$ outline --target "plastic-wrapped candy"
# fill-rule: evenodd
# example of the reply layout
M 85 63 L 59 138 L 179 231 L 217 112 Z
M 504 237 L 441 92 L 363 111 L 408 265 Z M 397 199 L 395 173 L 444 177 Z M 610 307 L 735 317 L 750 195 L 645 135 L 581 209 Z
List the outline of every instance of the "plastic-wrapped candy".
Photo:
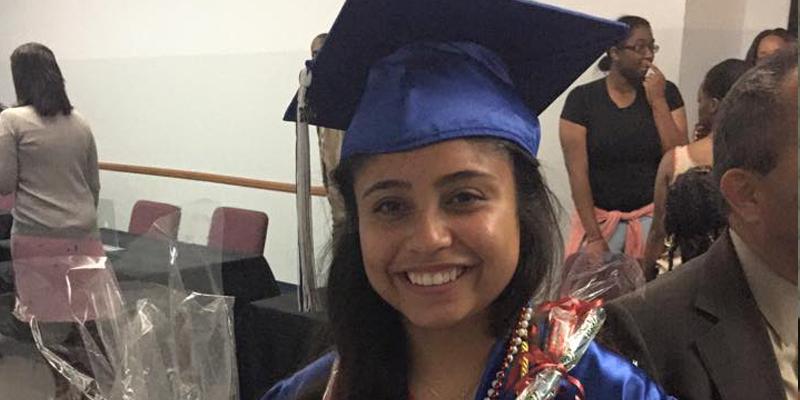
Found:
M 605 252 L 601 256 L 580 251 L 567 258 L 562 273 L 559 292 L 559 297 L 566 297 L 571 296 L 583 299 L 601 299 L 608 301 L 620 296 L 637 290 L 643 287 L 646 282 L 643 272 L 638 262 L 631 257 L 622 253 L 615 253 Z

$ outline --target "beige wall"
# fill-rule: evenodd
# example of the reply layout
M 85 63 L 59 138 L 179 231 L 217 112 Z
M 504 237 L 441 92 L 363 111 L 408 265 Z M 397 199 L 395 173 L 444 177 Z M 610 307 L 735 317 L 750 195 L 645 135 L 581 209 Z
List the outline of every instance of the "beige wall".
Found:
M 706 72 L 717 63 L 728 58 L 744 58 L 753 38 L 764 29 L 779 27 L 786 27 L 790 4 L 790 0 L 687 0 L 682 49 L 682 57 L 680 67 L 680 87 L 684 95 L 687 106 L 687 115 L 690 128 L 697 122 L 697 111 L 696 94 Z

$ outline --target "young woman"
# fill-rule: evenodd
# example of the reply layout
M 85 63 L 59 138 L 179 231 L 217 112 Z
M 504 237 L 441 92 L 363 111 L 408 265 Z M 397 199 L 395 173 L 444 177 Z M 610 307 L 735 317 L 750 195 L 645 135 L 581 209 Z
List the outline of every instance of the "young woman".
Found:
M 11 55 L 11 69 L 17 97 L 17 105 L 0 113 L 0 195 L 16 192 L 16 199 L 13 214 L 14 219 L 13 234 L 55 236 L 79 236 L 92 234 L 96 229 L 96 208 L 100 189 L 96 147 L 92 133 L 85 119 L 74 111 L 65 90 L 63 78 L 52 50 L 39 43 L 28 43 L 18 47 Z
M 631 27 L 628 36 L 607 50 L 607 56 L 600 63 L 600 69 L 609 71 L 606 77 L 575 88 L 570 92 L 561 115 L 560 138 L 577 215 L 574 217 L 566 252 L 568 256 L 580 248 L 592 253 L 623 252 L 633 257 L 642 258 L 645 236 L 652 220 L 653 185 L 660 159 L 664 153 L 673 147 L 687 142 L 685 112 L 681 96 L 676 86 L 667 80 L 653 62 L 658 49 L 649 22 L 640 17 L 626 16 L 617 20 Z
M 790 32 L 783 28 L 775 28 L 761 31 L 753 40 L 746 55 L 745 61 L 749 67 L 755 66 L 757 62 L 783 48 L 790 45 L 796 45 L 798 39 Z
M 70 349 L 65 357 L 82 372 L 90 374 L 91 366 L 77 325 L 84 325 L 94 338 L 94 342 L 102 348 L 93 320 L 103 317 L 111 310 L 105 304 L 106 295 L 117 288 L 113 274 L 94 258 L 105 256 L 96 229 L 96 209 L 100 189 L 97 152 L 94 139 L 88 124 L 73 108 L 66 93 L 62 74 L 52 51 L 40 43 L 27 43 L 16 48 L 11 56 L 11 70 L 17 97 L 17 105 L 0 113 L 0 195 L 15 193 L 11 242 L 16 300 L 15 316 L 24 321 L 36 323 L 48 345 L 58 344 L 60 349 Z M 80 396 L 78 388 L 70 384 L 58 370 L 52 369 L 56 382 L 56 397 Z
M 345 399 L 514 399 L 541 367 L 559 368 L 567 374 L 560 399 L 582 392 L 590 399 L 658 399 L 667 398 L 645 374 L 623 358 L 592 342 L 576 367 L 569 370 L 540 350 L 546 324 L 536 329 L 534 295 L 547 289 L 555 263 L 560 260 L 557 222 L 554 203 L 535 161 L 539 138 L 538 113 L 581 72 L 565 73 L 554 57 L 571 49 L 573 62 L 586 68 L 605 46 L 625 32 L 620 25 L 533 3 L 494 1 L 394 1 L 346 2 L 312 71 L 319 80 L 308 89 L 310 112 L 319 121 L 335 124 L 334 108 L 353 118 L 340 121 L 348 128 L 335 177 L 346 204 L 346 218 L 337 233 L 328 285 L 328 309 L 336 350 L 270 390 L 265 400 L 306 398 Z M 533 46 L 530 39 L 543 29 L 554 35 Z M 372 48 L 375 54 L 360 54 L 354 62 L 349 55 Z M 354 109 L 342 109 L 334 99 L 354 104 Z M 538 81 L 532 75 L 554 67 Z M 496 43 L 486 37 L 515 39 Z M 516 27 L 508 21 L 534 22 Z M 392 49 L 382 47 L 391 36 Z M 567 32 L 583 35 L 579 42 Z M 531 93 L 533 101 L 522 100 Z
M 728 91 L 738 79 L 749 68 L 745 61 L 735 59 L 728 59 L 712 67 L 707 73 L 698 91 L 698 122 L 695 128 L 695 136 L 697 140 L 687 145 L 677 147 L 665 153 L 659 165 L 654 188 L 654 203 L 653 222 L 648 234 L 644 256 L 642 263 L 648 278 L 653 279 L 658 273 L 656 266 L 656 261 L 664 251 L 665 247 L 664 241 L 666 234 L 664 227 L 665 206 L 668 192 L 670 187 L 680 175 L 694 167 L 701 166 L 711 166 L 713 162 L 713 133 L 711 129 L 714 117 L 718 108 Z

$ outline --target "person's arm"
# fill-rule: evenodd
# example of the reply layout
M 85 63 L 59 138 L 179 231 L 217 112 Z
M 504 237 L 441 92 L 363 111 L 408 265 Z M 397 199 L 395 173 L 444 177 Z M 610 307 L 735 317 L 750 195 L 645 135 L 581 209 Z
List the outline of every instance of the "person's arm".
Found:
M 663 74 L 654 64 L 650 66 L 652 72 L 645 78 L 644 85 L 646 96 L 651 108 L 656 127 L 660 138 L 662 153 L 665 153 L 676 146 L 687 144 L 688 140 L 687 133 L 687 123 L 685 109 L 686 108 L 682 106 L 670 111 L 670 106 L 667 100 L 666 91 L 666 79 Z
M 651 280 L 655 278 L 657 274 L 656 262 L 665 249 L 664 241 L 666 234 L 664 227 L 665 209 L 666 199 L 674 168 L 674 148 L 663 156 L 658 169 L 655 182 L 654 193 L 654 211 L 652 224 L 647 237 L 644 257 L 641 264 L 647 280 Z
M 8 121 L 0 116 L 0 195 L 6 195 L 15 192 L 18 178 L 18 152 L 16 139 L 9 125 Z
M 596 253 L 608 250 L 608 245 L 603 237 L 598 223 L 595 218 L 593 197 L 589 181 L 589 171 L 586 139 L 587 129 L 583 126 L 561 118 L 559 132 L 561 145 L 568 174 L 573 201 L 586 234 L 586 251 Z

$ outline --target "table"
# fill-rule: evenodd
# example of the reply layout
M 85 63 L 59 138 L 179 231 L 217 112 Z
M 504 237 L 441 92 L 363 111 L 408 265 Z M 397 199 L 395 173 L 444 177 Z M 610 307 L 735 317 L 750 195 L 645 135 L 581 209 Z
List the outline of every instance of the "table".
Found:
M 3 239 L 1 240 L 0 241 L 0 262 L 10 262 L 11 258 L 10 245 L 10 239 Z
M 0 240 L 5 239 L 10 239 L 10 233 L 13 221 L 13 219 L 10 210 L 0 210 Z
M 306 313 L 298 310 L 296 293 L 286 293 L 279 296 L 250 303 L 239 310 L 236 320 L 236 336 L 241 400 L 257 400 L 278 381 L 290 375 L 323 354 L 330 349 L 332 341 L 325 313 Z
M 186 289 L 203 293 L 222 294 L 235 297 L 236 302 L 243 305 L 252 301 L 280 295 L 280 291 L 267 261 L 260 253 L 251 255 L 223 252 L 200 245 L 178 242 L 173 244 L 176 251 L 175 261 Z M 131 234 L 127 232 L 108 229 L 100 229 L 101 237 L 104 244 L 118 247 L 124 250 L 106 252 L 119 281 L 140 281 L 167 284 L 169 280 L 168 263 L 172 255 L 169 243 L 165 241 Z
M 177 252 L 175 262 L 187 289 L 202 292 L 216 292 L 235 297 L 234 316 L 241 399 L 257 399 L 277 381 L 287 376 L 326 350 L 331 342 L 326 331 L 325 315 L 321 313 L 306 314 L 298 311 L 296 290 L 279 296 L 280 289 L 263 255 L 247 255 L 221 252 L 204 246 L 178 242 L 174 245 Z M 107 250 L 107 256 L 121 286 L 128 282 L 137 282 L 166 284 L 169 278 L 168 261 L 171 257 L 169 244 L 164 241 L 134 235 L 120 231 L 101 229 L 101 237 L 104 244 L 119 247 L 120 250 Z M 10 261 L 0 262 L 0 296 L 13 300 L 13 284 Z M 0 312 L 0 332 L 10 330 L 24 338 L 30 335 L 17 321 L 10 318 L 10 306 Z M 4 328 L 3 314 L 7 314 L 13 326 Z M 8 241 L 0 241 L 0 252 L 4 246 L 8 250 Z M 283 285 L 285 290 L 291 289 L 291 285 Z
M 175 262 L 186 289 L 203 293 L 222 294 L 235 297 L 237 307 L 253 301 L 280 295 L 280 291 L 267 261 L 261 254 L 253 255 L 229 253 L 199 245 L 178 242 L 173 245 L 176 251 Z M 168 285 L 170 277 L 169 261 L 171 257 L 169 242 L 143 237 L 120 231 L 105 229 L 100 229 L 101 237 L 104 244 L 122 248 L 116 251 L 107 251 L 107 256 L 119 282 L 136 281 Z M 10 262 L 0 259 L 0 278 L 10 276 Z M 0 241 L 0 255 L 9 250 L 8 241 Z

